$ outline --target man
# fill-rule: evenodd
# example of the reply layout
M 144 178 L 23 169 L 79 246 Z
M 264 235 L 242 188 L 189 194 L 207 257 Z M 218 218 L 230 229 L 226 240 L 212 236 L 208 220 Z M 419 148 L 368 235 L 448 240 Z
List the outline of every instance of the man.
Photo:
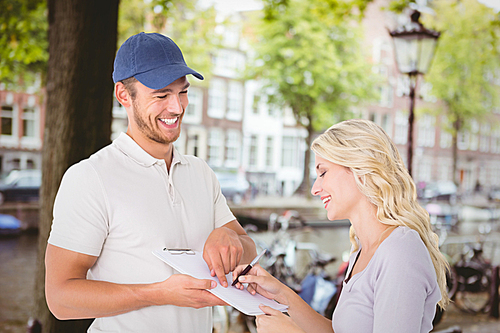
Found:
M 172 144 L 179 137 L 182 118 L 188 103 L 188 73 L 202 80 L 201 75 L 187 66 L 177 45 L 169 38 L 159 34 L 140 33 L 129 38 L 121 47 L 117 53 L 113 75 L 116 99 L 126 108 L 129 122 L 128 129 L 109 145 L 87 159 L 69 168 L 63 178 L 55 202 L 53 224 L 46 251 L 46 297 L 50 310 L 58 319 L 95 318 L 89 332 L 211 332 L 211 306 L 225 304 L 207 290 L 215 287 L 216 283 L 209 280 L 199 280 L 186 275 L 174 274 L 174 270 L 153 255 L 152 250 L 164 248 L 188 248 L 203 252 L 203 256 L 213 276 L 217 276 L 222 286 L 229 286 L 224 276 L 240 263 L 250 262 L 256 254 L 255 246 L 228 208 L 215 175 L 203 161 L 193 156 L 181 156 Z

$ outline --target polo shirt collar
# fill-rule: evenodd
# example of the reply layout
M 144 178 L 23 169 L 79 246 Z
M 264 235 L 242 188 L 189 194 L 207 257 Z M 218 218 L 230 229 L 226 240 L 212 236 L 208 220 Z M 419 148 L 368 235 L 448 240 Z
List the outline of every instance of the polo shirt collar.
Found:
M 140 165 L 147 167 L 154 165 L 156 163 L 163 164 L 165 160 L 161 159 L 157 159 L 148 153 L 133 140 L 130 136 L 123 132 L 111 143 L 116 147 L 116 148 Z M 186 158 L 176 150 L 175 145 L 173 148 L 173 154 L 172 165 L 179 163 L 182 164 L 187 164 L 188 162 Z

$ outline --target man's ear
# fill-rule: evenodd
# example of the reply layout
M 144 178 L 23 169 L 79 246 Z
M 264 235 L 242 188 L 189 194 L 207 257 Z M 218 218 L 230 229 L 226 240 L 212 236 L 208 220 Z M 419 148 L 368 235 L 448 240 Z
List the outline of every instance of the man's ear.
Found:
M 132 104 L 132 99 L 128 91 L 125 87 L 122 82 L 117 82 L 115 86 L 115 96 L 119 103 L 126 108 L 130 107 Z

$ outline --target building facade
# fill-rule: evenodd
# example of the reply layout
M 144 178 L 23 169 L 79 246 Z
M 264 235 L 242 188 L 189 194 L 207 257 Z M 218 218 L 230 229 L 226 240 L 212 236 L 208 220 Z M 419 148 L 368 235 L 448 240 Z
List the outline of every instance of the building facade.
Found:
M 189 105 L 185 112 L 181 135 L 174 145 L 181 153 L 197 156 L 205 160 L 216 173 L 235 175 L 250 182 L 253 195 L 290 196 L 301 183 L 303 174 L 305 145 L 306 130 L 297 126 L 291 110 L 270 107 L 263 96 L 261 82 L 243 79 L 244 68 L 252 51 L 242 36 L 244 13 L 234 11 L 232 21 L 236 23 L 222 27 L 224 46 L 213 58 L 213 69 L 207 86 L 197 85 L 197 80 L 190 80 Z M 380 98 L 376 103 L 361 106 L 361 117 L 372 120 L 382 126 L 396 144 L 402 156 L 406 161 L 409 105 L 409 79 L 398 73 L 395 61 L 393 46 L 388 30 L 394 28 L 404 18 L 382 9 L 388 5 L 388 0 L 376 0 L 369 4 L 362 23 L 365 31 L 364 47 L 370 51 L 369 61 L 381 79 L 378 87 Z M 41 94 L 7 92 L 0 86 L 1 123 L 0 130 L 0 173 L 6 173 L 14 169 L 40 169 L 45 110 Z M 472 191 L 479 185 L 486 189 L 500 185 L 500 109 L 491 109 L 498 122 L 472 122 L 470 131 L 459 134 L 458 172 L 462 191 Z M 444 118 L 417 113 L 414 131 L 414 141 L 413 176 L 417 184 L 452 180 L 452 136 L 442 129 L 446 124 Z M 416 108 L 435 108 L 440 104 L 430 93 L 430 86 L 419 79 Z M 127 128 L 126 111 L 116 101 L 113 110 L 112 139 Z
M 371 61 L 374 69 L 383 79 L 379 87 L 380 99 L 376 104 L 368 105 L 363 116 L 374 121 L 383 127 L 396 144 L 404 160 L 407 161 L 409 98 L 409 78 L 398 73 L 392 41 L 387 29 L 393 29 L 404 21 L 407 17 L 384 10 L 389 4 L 389 0 L 374 0 L 367 8 L 363 22 L 365 33 L 365 45 L 372 50 Z M 417 184 L 422 184 L 439 181 L 453 181 L 453 163 L 452 136 L 444 129 L 450 126 L 445 118 L 428 114 L 418 113 L 419 109 L 436 109 L 440 107 L 438 100 L 432 96 L 431 86 L 425 82 L 425 77 L 418 80 L 416 96 L 416 120 L 414 124 L 413 177 Z M 491 114 L 494 121 L 472 121 L 470 125 L 471 130 L 458 133 L 458 155 L 457 168 L 460 190 L 465 193 L 473 191 L 479 187 L 485 189 L 500 186 L 500 110 L 492 107 Z
M 0 118 L 0 175 L 7 175 L 11 170 L 32 169 L 41 169 L 41 151 L 43 139 L 43 133 L 45 114 L 45 109 L 43 101 L 43 94 L 39 94 L 26 92 L 13 92 L 4 90 L 0 84 L 0 105 L 1 109 Z

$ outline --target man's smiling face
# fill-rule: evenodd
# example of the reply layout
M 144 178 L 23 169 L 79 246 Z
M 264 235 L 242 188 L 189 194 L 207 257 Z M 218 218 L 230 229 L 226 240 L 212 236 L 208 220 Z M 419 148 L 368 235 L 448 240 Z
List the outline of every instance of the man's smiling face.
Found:
M 148 88 L 139 82 L 134 83 L 137 91 L 136 96 L 132 103 L 132 108 L 133 116 L 129 118 L 130 122 L 129 126 L 135 127 L 140 135 L 148 141 L 163 144 L 170 144 L 177 140 L 180 134 L 182 120 L 184 112 L 188 105 L 188 99 L 187 92 L 190 85 L 185 76 L 183 76 L 164 88 L 156 90 Z

